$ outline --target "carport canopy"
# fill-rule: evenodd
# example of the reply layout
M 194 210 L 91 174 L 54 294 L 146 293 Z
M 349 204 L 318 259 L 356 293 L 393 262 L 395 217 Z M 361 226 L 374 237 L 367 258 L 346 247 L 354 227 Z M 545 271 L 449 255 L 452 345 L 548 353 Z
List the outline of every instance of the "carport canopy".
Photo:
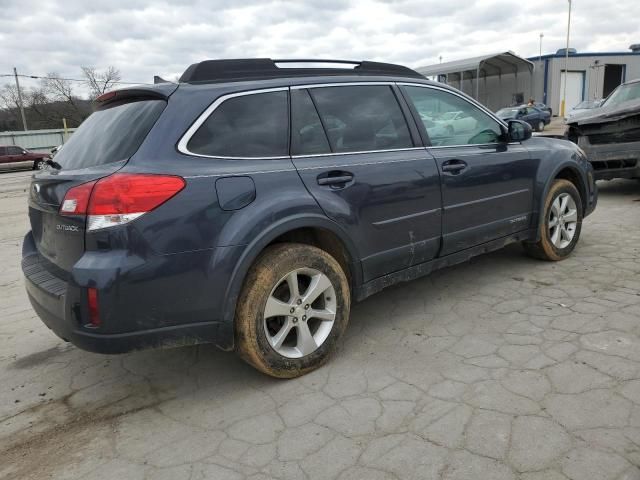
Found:
M 455 84 L 456 81 L 460 87 L 463 81 L 469 79 L 474 83 L 474 98 L 479 99 L 479 79 L 483 77 L 497 76 L 501 77 L 504 74 L 514 74 L 516 80 L 520 72 L 533 77 L 534 64 L 510 51 L 506 52 L 496 53 L 417 68 L 417 71 L 427 77 L 436 76 L 446 76 L 446 84 Z

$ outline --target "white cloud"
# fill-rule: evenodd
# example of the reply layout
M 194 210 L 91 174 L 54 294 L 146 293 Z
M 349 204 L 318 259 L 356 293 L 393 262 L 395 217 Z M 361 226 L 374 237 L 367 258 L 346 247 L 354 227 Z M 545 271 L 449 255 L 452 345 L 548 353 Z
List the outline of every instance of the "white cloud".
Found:
M 78 77 L 81 65 L 92 65 L 99 68 L 113 65 L 122 71 L 123 80 L 150 82 L 154 73 L 174 79 L 190 64 L 203 59 L 265 56 L 282 58 L 303 57 L 366 59 L 401 63 L 414 67 L 438 62 L 439 55 L 446 61 L 497 51 L 512 50 L 525 57 L 538 54 L 539 32 L 545 32 L 543 52 L 552 52 L 564 46 L 568 3 L 562 0 L 538 0 L 534 2 L 516 2 L 512 0 L 377 0 L 327 0 L 323 1 L 247 0 L 236 3 L 222 0 L 169 2 L 146 0 L 112 0 L 93 4 L 84 0 L 0 0 L 0 73 L 11 73 L 13 65 L 25 74 L 44 74 L 53 70 L 64 76 Z M 640 4 L 635 0 L 604 1 L 600 0 L 573 0 L 574 9 L 572 46 L 581 51 L 626 51 L 630 43 L 640 43 Z

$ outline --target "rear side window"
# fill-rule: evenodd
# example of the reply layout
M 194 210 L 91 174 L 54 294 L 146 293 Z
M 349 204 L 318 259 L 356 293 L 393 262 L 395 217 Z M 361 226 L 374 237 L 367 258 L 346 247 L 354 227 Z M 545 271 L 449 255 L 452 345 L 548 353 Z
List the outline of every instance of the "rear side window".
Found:
M 88 117 L 73 134 L 69 140 L 56 155 L 56 162 L 60 164 L 63 169 L 80 169 L 129 159 L 138 149 L 146 136 L 159 117 L 166 105 L 165 100 L 141 100 L 112 106 L 95 112 Z
M 226 157 L 277 157 L 288 156 L 288 106 L 287 91 L 276 91 L 232 97 L 220 104 L 189 140 L 187 147 L 188 151 L 199 155 Z
M 307 90 L 297 89 L 291 91 L 291 106 L 292 126 L 291 143 L 292 155 L 298 155 L 323 154 L 330 153 L 329 143 L 324 130 L 323 125 Z
M 406 121 L 395 96 L 390 86 L 365 86 L 324 87 L 311 89 L 310 93 L 320 115 L 333 152 L 346 152 L 369 151 L 404 148 L 411 148 L 413 145 Z

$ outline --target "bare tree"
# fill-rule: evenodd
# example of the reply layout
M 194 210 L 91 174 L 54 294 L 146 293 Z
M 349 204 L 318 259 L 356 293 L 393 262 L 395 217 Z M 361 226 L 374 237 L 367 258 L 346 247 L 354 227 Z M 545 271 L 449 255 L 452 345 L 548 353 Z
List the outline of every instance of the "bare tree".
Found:
M 72 82 L 63 78 L 61 78 L 59 74 L 55 72 L 50 72 L 42 81 L 42 88 L 46 95 L 53 100 L 69 102 L 73 104 L 75 98 L 78 98 L 74 95 Z
M 5 84 L 0 90 L 0 108 L 10 110 L 15 108 L 19 108 L 19 103 L 17 89 L 15 85 L 9 84 Z
M 58 103 L 61 108 L 58 114 L 60 118 L 64 117 L 78 124 L 84 120 L 88 115 L 81 99 L 75 94 L 72 81 L 63 78 L 55 72 L 47 73 L 47 77 L 43 79 L 41 87 L 42 95 L 52 103 Z
M 99 71 L 94 67 L 85 67 L 81 67 L 86 80 L 86 84 L 90 91 L 91 98 L 94 99 L 98 97 L 114 87 L 121 79 L 121 75 L 119 70 L 112 66 L 109 66 L 105 71 Z

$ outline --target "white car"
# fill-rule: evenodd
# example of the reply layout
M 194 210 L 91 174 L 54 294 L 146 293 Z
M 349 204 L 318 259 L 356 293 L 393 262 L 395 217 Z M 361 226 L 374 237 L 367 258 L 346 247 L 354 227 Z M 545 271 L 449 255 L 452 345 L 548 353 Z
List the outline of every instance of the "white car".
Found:
M 438 126 L 443 128 L 450 136 L 456 133 L 473 131 L 477 126 L 477 120 L 473 118 L 461 111 L 454 111 L 452 112 L 448 112 L 436 119 L 434 119 L 434 123 Z

